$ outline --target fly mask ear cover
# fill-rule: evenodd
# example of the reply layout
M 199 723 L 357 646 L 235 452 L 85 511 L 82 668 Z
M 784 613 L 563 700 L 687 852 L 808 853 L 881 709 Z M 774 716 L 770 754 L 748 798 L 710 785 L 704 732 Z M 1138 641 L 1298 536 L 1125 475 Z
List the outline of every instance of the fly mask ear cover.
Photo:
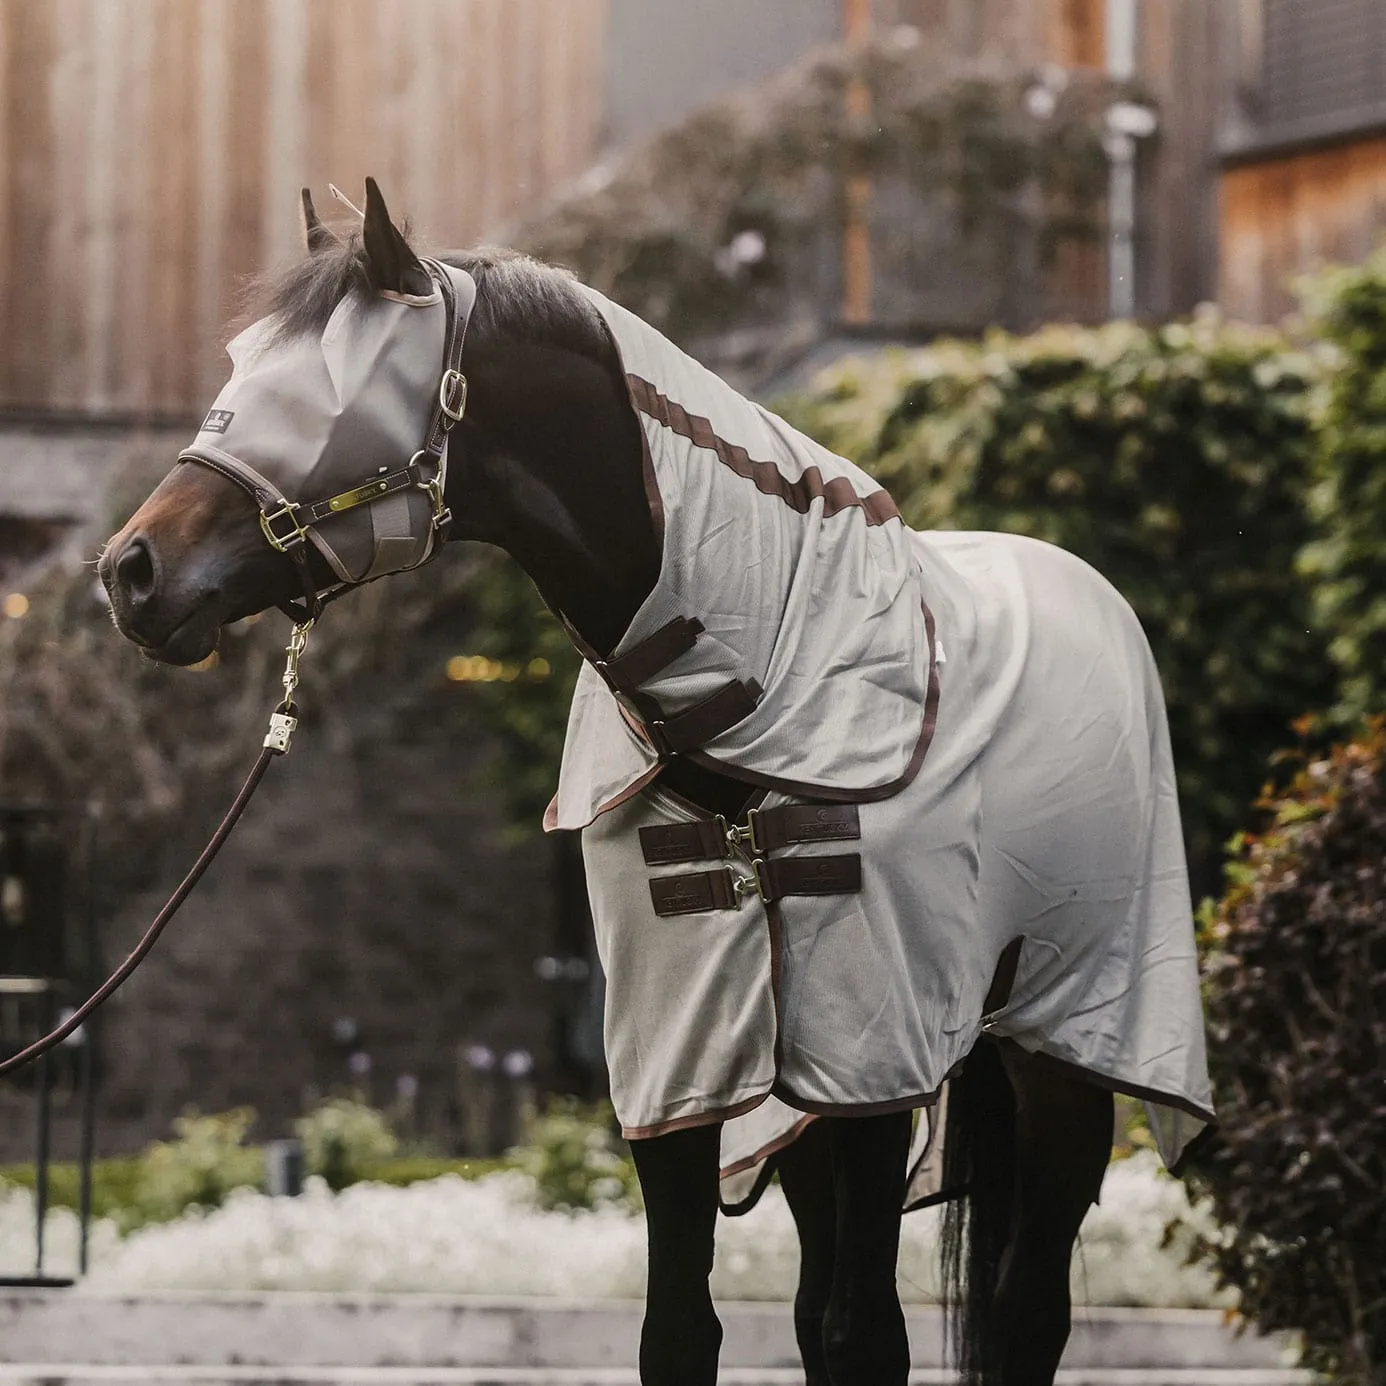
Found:
M 426 482 L 445 470 L 446 429 L 461 413 L 440 410 L 440 387 L 449 398 L 449 366 L 475 300 L 476 286 L 468 272 L 430 260 L 425 262 L 437 285 L 430 297 L 350 293 L 337 307 L 320 335 L 277 340 L 273 316 L 254 323 L 227 345 L 234 369 L 193 442 L 179 459 L 209 465 L 252 492 L 265 515 L 288 508 L 329 509 L 304 529 L 344 585 L 352 585 L 421 565 L 439 542 L 433 502 L 423 484 L 386 485 L 385 480 L 418 462 L 428 463 Z M 296 529 L 299 521 L 285 519 L 276 529 Z M 377 483 L 383 494 L 369 496 Z

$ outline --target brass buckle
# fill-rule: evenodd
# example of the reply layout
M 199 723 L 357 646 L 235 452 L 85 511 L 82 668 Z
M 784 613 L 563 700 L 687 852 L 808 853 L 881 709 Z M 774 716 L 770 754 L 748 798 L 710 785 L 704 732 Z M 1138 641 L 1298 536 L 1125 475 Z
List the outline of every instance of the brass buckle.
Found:
M 297 521 L 296 512 L 299 507 L 297 503 L 286 500 L 280 509 L 272 512 L 261 510 L 260 517 L 260 526 L 267 540 L 273 548 L 282 553 L 286 553 L 303 542 L 309 531 Z M 286 518 L 293 527 L 292 532 L 282 535 L 276 533 L 273 526 L 275 522 Z
M 751 863 L 752 874 L 748 876 L 737 876 L 733 881 L 733 891 L 739 908 L 744 899 L 753 894 L 757 896 L 764 902 L 769 903 L 771 899 L 771 890 L 764 860 L 757 856 Z
M 451 523 L 452 517 L 450 509 L 445 503 L 445 481 L 442 473 L 422 483 L 423 488 L 428 496 L 433 509 L 432 521 L 435 530 L 440 530 Z
M 759 833 L 760 811 L 753 809 L 748 811 L 746 825 L 728 825 L 723 815 L 718 815 L 718 820 L 725 833 L 728 845 L 734 849 L 743 843 L 749 844 L 752 854 L 758 858 L 764 850 Z
M 283 706 L 286 712 L 292 709 L 296 689 L 299 683 L 299 666 L 300 660 L 307 647 L 308 637 L 315 623 L 312 618 L 294 626 L 286 649 L 286 667 L 281 681 L 284 688 Z
M 451 422 L 445 426 L 445 430 L 462 419 L 465 413 L 468 391 L 467 378 L 458 370 L 449 367 L 441 377 L 438 399 L 440 410 Z M 460 395 L 455 408 L 453 403 L 454 397 L 460 390 Z
M 435 530 L 440 530 L 451 523 L 453 517 L 445 502 L 446 467 L 440 456 L 434 477 L 421 479 L 417 484 L 428 496 L 433 512 L 433 525 Z M 409 467 L 415 467 L 430 454 L 422 448 L 411 457 Z

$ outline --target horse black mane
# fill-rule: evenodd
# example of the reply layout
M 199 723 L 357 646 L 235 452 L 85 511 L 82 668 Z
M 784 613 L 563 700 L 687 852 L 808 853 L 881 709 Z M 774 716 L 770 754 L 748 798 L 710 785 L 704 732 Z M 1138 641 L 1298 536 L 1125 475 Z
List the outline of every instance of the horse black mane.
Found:
M 611 367 L 615 362 L 614 350 L 598 312 L 580 291 L 572 272 L 544 263 L 516 250 L 483 246 L 469 251 L 443 253 L 434 258 L 470 273 L 477 282 L 478 296 L 468 330 L 468 340 L 542 343 L 576 352 Z M 286 341 L 321 333 L 338 304 L 350 294 L 369 295 L 372 291 L 360 232 L 351 232 L 332 245 L 252 282 L 247 298 L 247 318 L 274 317 L 276 339 Z

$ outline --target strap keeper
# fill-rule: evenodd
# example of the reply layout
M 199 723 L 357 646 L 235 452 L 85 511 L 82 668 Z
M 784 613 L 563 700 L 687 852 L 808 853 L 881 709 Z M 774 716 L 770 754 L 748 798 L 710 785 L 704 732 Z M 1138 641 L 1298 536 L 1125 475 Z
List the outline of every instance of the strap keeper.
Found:
M 665 720 L 660 719 L 650 719 L 643 723 L 646 734 L 661 761 L 669 760 L 675 753 L 667 736 Z

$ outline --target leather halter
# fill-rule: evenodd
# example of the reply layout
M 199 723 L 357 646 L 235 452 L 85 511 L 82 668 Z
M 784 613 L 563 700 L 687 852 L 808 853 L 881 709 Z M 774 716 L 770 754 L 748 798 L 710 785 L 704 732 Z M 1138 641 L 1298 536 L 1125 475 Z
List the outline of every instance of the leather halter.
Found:
M 316 501 L 292 501 L 259 471 L 238 458 L 189 449 L 180 454 L 179 462 L 193 462 L 214 470 L 247 492 L 258 507 L 260 526 L 269 545 L 292 560 L 305 593 L 302 603 L 287 599 L 278 607 L 299 626 L 315 621 L 327 603 L 364 583 L 341 581 L 319 589 L 312 576 L 306 546 L 310 529 L 319 522 L 413 486 L 426 491 L 432 504 L 431 533 L 425 554 L 416 567 L 436 556 L 446 539 L 452 517 L 445 501 L 448 435 L 465 413 L 468 383 L 460 368 L 466 332 L 477 295 L 471 276 L 464 276 L 461 293 L 441 263 L 425 257 L 422 262 L 441 292 L 447 319 L 442 373 L 428 431 L 422 446 L 403 467 L 379 473 L 355 487 Z

